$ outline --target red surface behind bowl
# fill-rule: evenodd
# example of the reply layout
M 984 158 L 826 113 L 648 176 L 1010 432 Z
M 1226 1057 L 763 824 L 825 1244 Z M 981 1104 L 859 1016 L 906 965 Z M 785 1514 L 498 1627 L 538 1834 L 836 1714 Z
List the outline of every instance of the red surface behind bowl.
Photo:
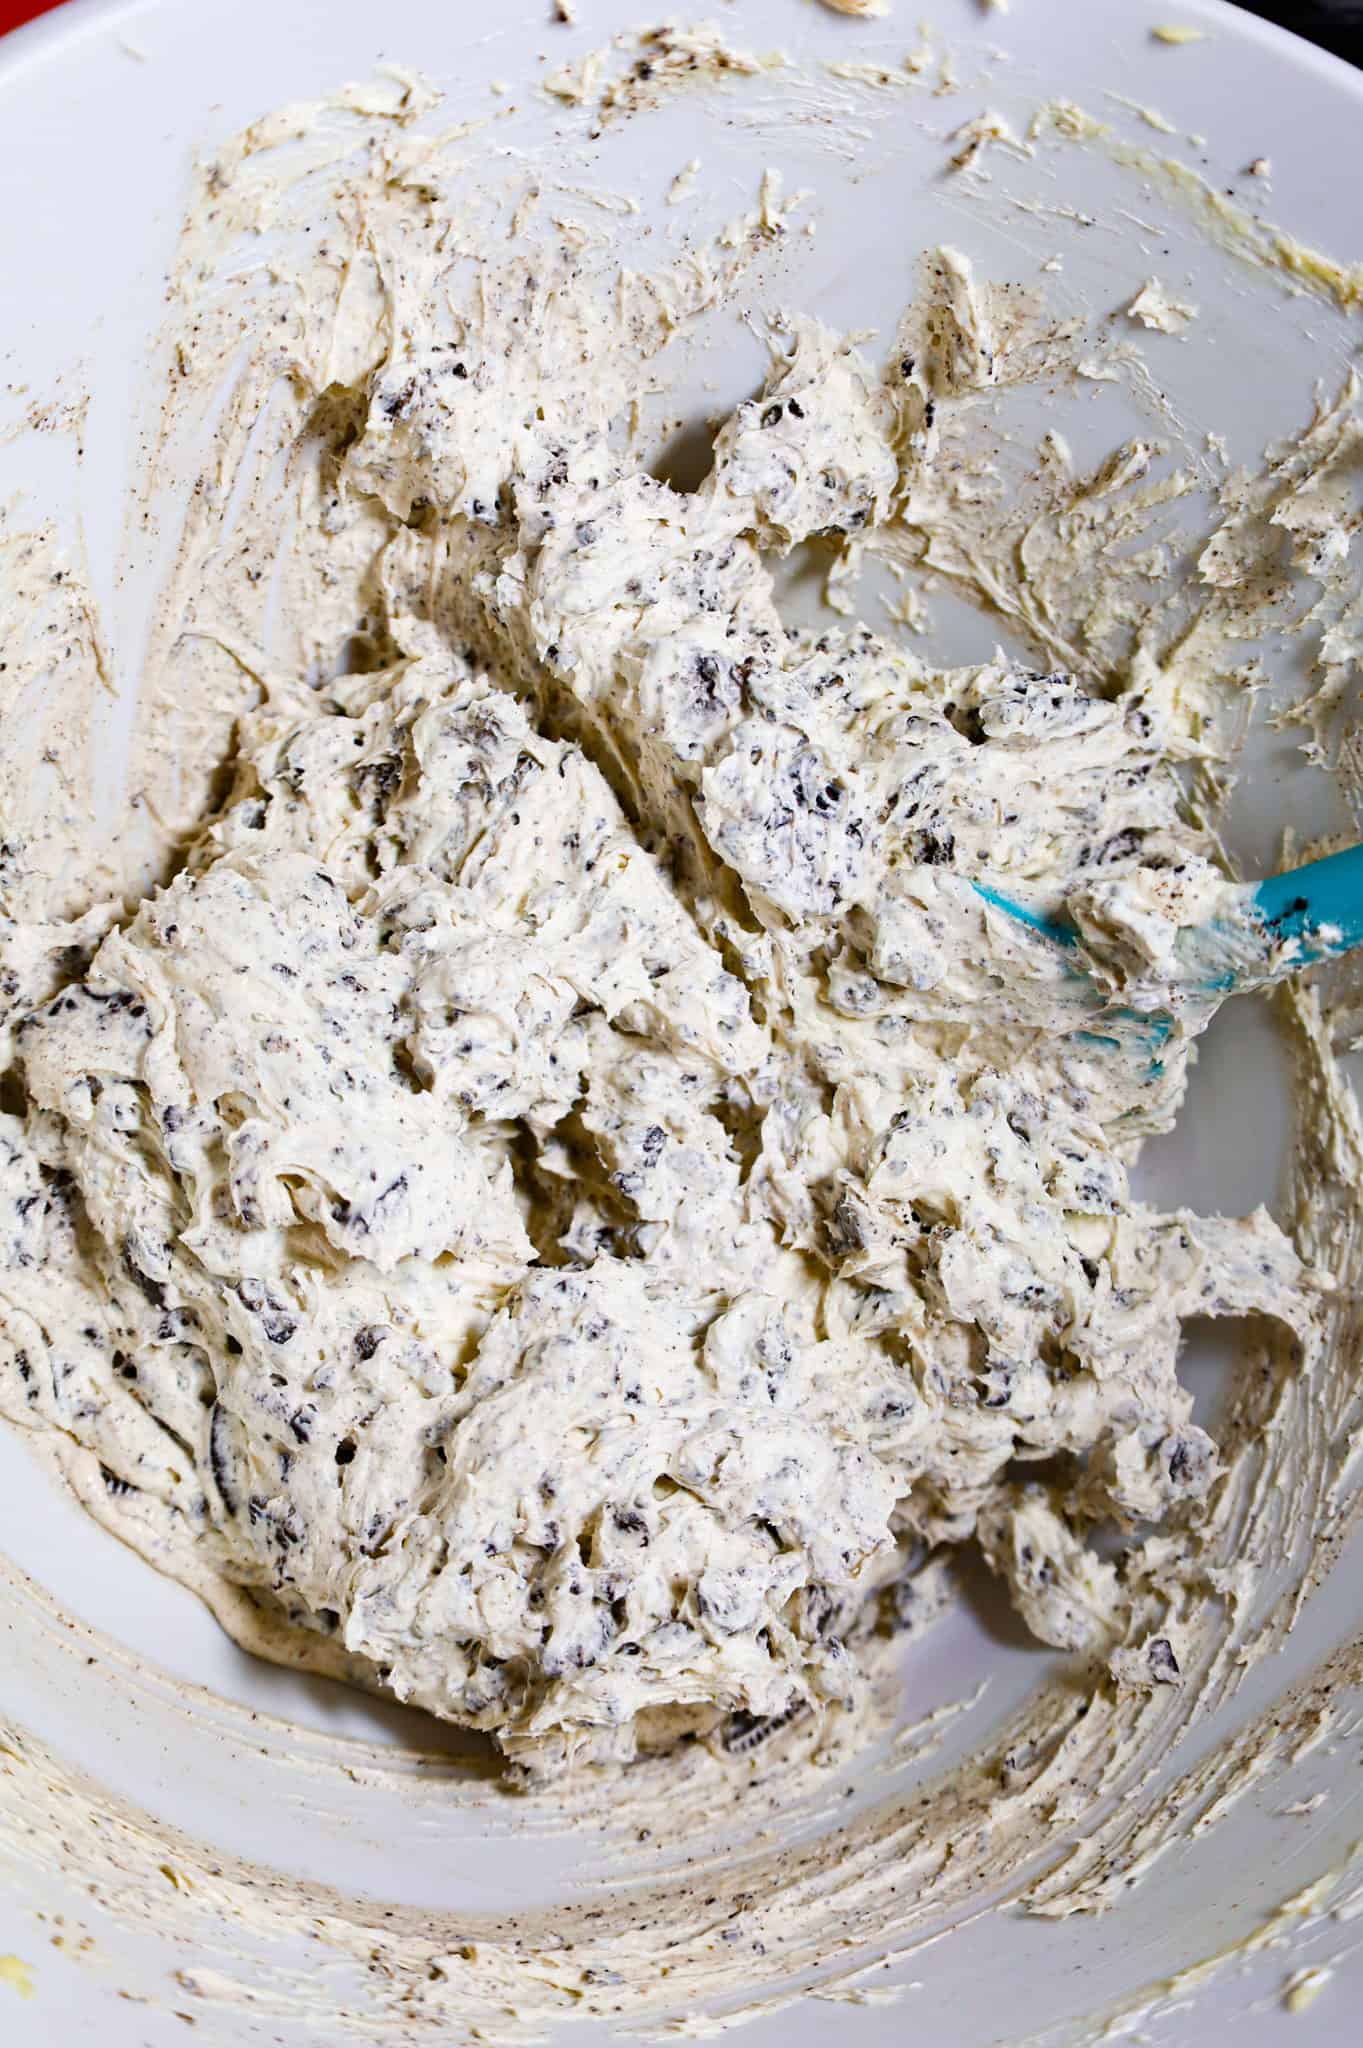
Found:
M 0 0 L 0 33 L 5 32 L 48 10 L 55 0 L 34 0 Z

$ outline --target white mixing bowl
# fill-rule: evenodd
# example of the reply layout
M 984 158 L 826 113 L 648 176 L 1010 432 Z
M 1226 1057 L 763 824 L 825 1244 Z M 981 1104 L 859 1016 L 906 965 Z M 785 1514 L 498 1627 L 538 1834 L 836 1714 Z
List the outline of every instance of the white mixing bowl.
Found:
M 0 1431 L 0 1544 L 19 1571 L 0 1616 L 0 1717 L 84 1775 L 63 1806 L 35 1804 L 34 1780 L 1 1750 L 0 1951 L 29 1967 L 0 1963 L 0 2037 L 14 2048 L 383 2041 L 465 2038 L 411 1987 L 405 2021 L 364 1930 L 438 1926 L 447 1950 L 499 1940 L 495 1916 L 638 1899 L 701 1865 L 718 1887 L 784 1830 L 816 1834 L 951 1772 L 1049 1669 L 1049 1658 L 984 1597 L 947 1616 L 904 1660 L 905 1723 L 947 1707 L 934 1754 L 871 1760 L 830 1782 L 826 1804 L 784 1819 L 738 1801 L 720 1825 L 631 1851 L 563 1829 L 550 1796 L 509 1800 L 463 1746 L 415 1715 L 246 1659 L 197 1603 L 91 1524 L 12 1431 Z M 1152 271 L 1201 307 L 1187 337 L 1140 336 L 1171 405 L 1248 461 L 1307 417 L 1314 379 L 1336 385 L 1358 342 L 1348 311 L 1227 249 L 1150 168 L 1083 145 L 991 160 L 989 182 L 947 174 L 948 135 L 988 106 L 1022 130 L 1041 101 L 1062 95 L 1110 121 L 1119 144 L 1174 158 L 1345 257 L 1355 241 L 1362 82 L 1344 67 L 1212 0 L 1189 0 L 1168 18 L 1206 31 L 1203 41 L 1161 41 L 1151 0 L 1014 0 L 1012 11 L 938 0 L 933 80 L 952 52 L 954 91 L 843 84 L 837 121 L 795 73 L 684 97 L 609 137 L 609 180 L 647 195 L 638 230 L 666 223 L 661 194 L 685 160 L 702 157 L 711 217 L 749 206 L 769 162 L 812 191 L 813 236 L 793 236 L 751 298 L 816 311 L 833 324 L 888 331 L 911 290 L 917 252 L 942 240 L 964 248 L 984 274 L 1042 285 L 1060 307 L 1119 311 Z M 401 60 L 447 89 L 449 117 L 496 114 L 487 143 L 554 152 L 589 179 L 594 156 L 535 78 L 641 20 L 639 0 L 580 0 L 580 25 L 556 21 L 550 0 L 510 0 L 499 10 L 418 0 L 79 0 L 0 46 L 3 425 L 53 393 L 90 396 L 79 462 L 70 435 L 23 431 L 0 445 L 0 495 L 83 530 L 121 691 L 130 696 L 155 566 L 122 529 L 122 507 L 156 397 L 144 369 L 180 221 L 190 154 L 267 110 Z M 1220 1822 L 1180 1841 L 1109 1916 L 1043 1920 L 979 1897 L 924 1927 L 930 1945 L 894 1956 L 843 1999 L 759 2009 L 741 2037 L 754 2048 L 815 2048 L 835 2032 L 855 2048 L 919 2037 L 959 2047 L 1091 2039 L 1105 2015 L 1153 1999 L 1140 2039 L 1356 2042 L 1363 1973 L 1337 1889 L 1279 1909 L 1346 1861 L 1357 1834 L 1363 1755 L 1346 1713 L 1300 1761 L 1249 1786 Z M 1281 1049 L 1261 1009 L 1239 1005 L 1213 1027 L 1177 1134 L 1151 1147 L 1143 1183 L 1154 1197 L 1239 1213 L 1274 1194 L 1287 1127 Z M 810 0 L 710 0 L 732 39 L 815 68 L 824 60 L 899 61 L 919 39 L 911 0 L 887 20 L 849 21 Z M 1356 1550 L 1338 1564 L 1289 1640 L 1173 1763 L 1185 1769 L 1325 1656 L 1357 1616 Z M 1230 838 L 1252 869 L 1272 861 L 1281 823 L 1338 824 L 1320 780 L 1280 735 L 1253 751 Z M 672 407 L 681 416 L 719 412 L 752 389 L 761 352 L 728 312 L 710 327 Z M 1005 632 L 945 595 L 923 650 L 978 660 Z M 653 2012 L 629 2024 L 655 2035 L 704 2031 L 669 1994 L 662 1952 Z M 1112 388 L 1095 387 L 1095 447 L 1143 423 Z M 774 1959 L 754 1957 L 746 1996 L 759 2001 L 791 1989 Z M 1242 1957 L 1160 1998 L 1159 1982 L 1247 1941 Z M 129 1835 L 129 1812 L 170 1830 L 162 1868 Z M 1222 1350 L 1194 1341 L 1187 1370 L 1208 1399 Z M 572 2021 L 564 2001 L 562 2040 L 616 2039 L 609 2017 Z M 1272 162 L 1271 196 L 1236 177 L 1257 158 Z M 1065 1846 L 1060 1823 L 1037 1847 L 1039 1866 Z

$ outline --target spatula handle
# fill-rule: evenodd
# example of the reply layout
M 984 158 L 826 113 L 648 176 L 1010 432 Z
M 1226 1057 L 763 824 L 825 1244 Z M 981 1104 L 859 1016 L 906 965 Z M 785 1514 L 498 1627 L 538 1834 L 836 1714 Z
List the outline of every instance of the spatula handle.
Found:
M 1354 847 L 1290 871 L 1267 878 L 1252 891 L 1253 910 L 1281 939 L 1296 938 L 1303 942 L 1301 958 L 1310 959 L 1316 953 L 1335 953 L 1363 944 L 1363 847 Z M 1332 928 L 1328 942 L 1311 949 L 1312 935 L 1323 926 Z

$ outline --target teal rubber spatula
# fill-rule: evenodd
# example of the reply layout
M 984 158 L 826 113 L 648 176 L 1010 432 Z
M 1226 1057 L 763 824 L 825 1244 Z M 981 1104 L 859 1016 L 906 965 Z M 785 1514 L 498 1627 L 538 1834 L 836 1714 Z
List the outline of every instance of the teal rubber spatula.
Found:
M 1338 955 L 1363 944 L 1363 846 L 1358 846 L 1235 890 L 1231 909 L 1209 925 L 1184 928 L 1178 935 L 1175 948 L 1186 969 L 1189 994 L 1219 997 L 1268 985 L 1320 960 Z M 1028 928 L 1066 948 L 1079 948 L 1081 935 L 1064 917 L 1041 912 L 1022 903 L 992 885 L 977 881 L 972 885 L 983 898 Z M 1095 984 L 1094 999 L 1099 1006 L 1108 1000 Z M 1158 1011 L 1143 1021 L 1156 1026 Z
M 1274 944 L 1296 939 L 1299 951 L 1271 977 L 1277 978 L 1301 965 L 1350 950 L 1363 942 L 1363 846 L 1356 846 L 1244 888 L 1247 917 L 1268 934 Z

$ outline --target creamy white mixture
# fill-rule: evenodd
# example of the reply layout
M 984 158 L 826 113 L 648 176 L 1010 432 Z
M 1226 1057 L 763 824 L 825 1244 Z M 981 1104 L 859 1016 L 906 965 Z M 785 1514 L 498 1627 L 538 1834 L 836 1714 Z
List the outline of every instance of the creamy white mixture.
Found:
M 796 629 L 774 599 L 774 565 L 812 539 L 844 565 L 914 522 L 940 474 L 940 407 L 993 380 L 1028 321 L 943 250 L 883 362 L 804 317 L 776 324 L 766 386 L 718 429 L 710 475 L 689 495 L 648 474 L 628 427 L 659 329 L 720 289 L 698 266 L 651 285 L 645 311 L 587 288 L 563 245 L 459 283 L 449 187 L 410 143 L 367 195 L 368 278 L 316 254 L 285 342 L 233 303 L 261 378 L 287 372 L 312 464 L 296 491 L 293 571 L 277 574 L 264 494 L 233 535 L 237 577 L 273 576 L 312 658 L 266 667 L 217 629 L 256 687 L 221 716 L 172 879 L 125 909 L 115 900 L 66 925 L 25 910 L 25 842 L 4 847 L 17 905 L 2 925 L 6 1095 L 0 1127 L 0 1406 L 75 1441 L 97 1460 L 113 1519 L 172 1569 L 244 1589 L 261 1627 L 498 1742 L 529 1769 L 666 1745 L 696 1728 L 738 1745 L 784 1716 L 857 1699 L 861 1637 L 891 1625 L 918 1568 L 941 1547 L 976 1540 L 1036 1635 L 1146 1687 L 1179 1681 L 1177 1646 L 1144 1626 L 1150 1547 L 1195 1525 L 1218 1465 L 1175 1370 L 1185 1318 L 1268 1315 L 1311 1351 L 1322 1286 L 1272 1220 L 1151 1213 L 1127 1185 L 1139 1139 L 1171 1121 L 1204 1005 L 1182 1010 L 1172 976 L 1177 930 L 1211 916 L 1227 887 L 1179 774 L 1198 753 L 1196 701 L 1139 669 L 1107 688 L 1001 658 L 946 671 L 863 625 Z M 1095 1021 L 1067 955 L 987 902 L 978 880 L 1074 921 L 1119 1023 Z M 192 236 L 262 197 L 247 173 L 270 128 L 210 169 Z M 1133 1002 L 1173 1017 L 1158 1059 L 1119 1022 Z M 181 345 L 220 373 L 195 275 Z M 1099 1554 L 1092 1532 L 1127 1530 L 1129 1558 Z M 422 100 L 403 82 L 396 129 Z

